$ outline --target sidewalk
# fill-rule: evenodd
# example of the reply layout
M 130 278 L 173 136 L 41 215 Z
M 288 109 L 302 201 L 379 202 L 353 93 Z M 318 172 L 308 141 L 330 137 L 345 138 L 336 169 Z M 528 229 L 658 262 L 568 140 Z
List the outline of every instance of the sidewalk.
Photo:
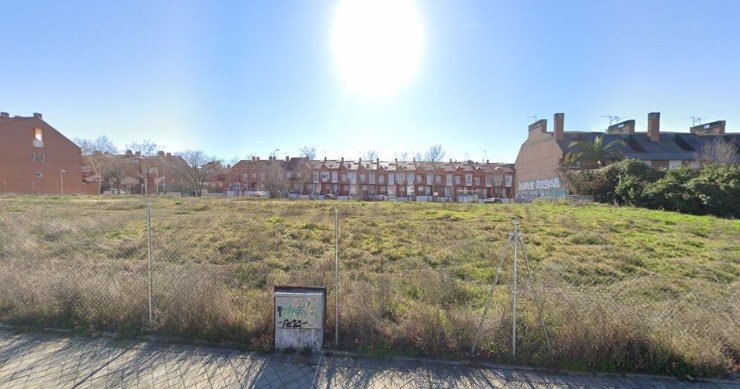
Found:
M 665 377 L 628 376 L 624 377 L 571 374 L 553 375 L 526 369 L 481 367 L 468 367 L 460 364 L 419 360 L 379 360 L 337 356 L 314 355 L 309 357 L 276 353 L 268 355 L 217 348 L 166 344 L 153 342 L 115 341 L 108 338 L 92 339 L 62 336 L 48 333 L 16 334 L 0 328 L 0 388 L 252 388 L 459 388 L 518 387 L 529 388 L 554 388 L 561 387 L 596 388 L 740 388 L 739 381 L 713 381 L 698 383 L 688 383 Z

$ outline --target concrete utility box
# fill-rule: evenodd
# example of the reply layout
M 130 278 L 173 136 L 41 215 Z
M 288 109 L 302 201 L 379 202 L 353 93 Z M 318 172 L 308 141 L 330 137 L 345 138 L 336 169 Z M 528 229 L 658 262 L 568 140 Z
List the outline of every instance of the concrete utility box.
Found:
M 326 288 L 294 287 L 288 287 L 276 286 L 274 290 L 275 344 L 275 349 L 284 349 L 290 347 L 300 351 L 307 347 L 319 352 L 323 346 L 326 318 Z

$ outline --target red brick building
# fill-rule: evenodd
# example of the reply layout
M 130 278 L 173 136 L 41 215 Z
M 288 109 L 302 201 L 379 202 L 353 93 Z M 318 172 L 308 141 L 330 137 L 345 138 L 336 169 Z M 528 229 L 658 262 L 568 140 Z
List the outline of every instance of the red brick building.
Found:
M 83 193 L 82 166 L 81 148 L 43 120 L 41 114 L 35 113 L 32 117 L 11 116 L 3 111 L 0 115 L 0 192 L 29 193 L 70 194 Z
M 399 161 L 366 161 L 334 160 L 308 160 L 304 158 L 287 158 L 282 160 L 271 157 L 265 160 L 253 156 L 251 160 L 243 160 L 233 166 L 225 181 L 231 195 L 238 196 L 249 192 L 274 191 L 269 188 L 279 184 L 282 193 L 318 197 L 330 194 L 342 198 L 373 198 L 390 196 L 419 201 L 472 201 L 490 197 L 513 198 L 514 169 L 511 165 L 496 163 L 457 162 Z

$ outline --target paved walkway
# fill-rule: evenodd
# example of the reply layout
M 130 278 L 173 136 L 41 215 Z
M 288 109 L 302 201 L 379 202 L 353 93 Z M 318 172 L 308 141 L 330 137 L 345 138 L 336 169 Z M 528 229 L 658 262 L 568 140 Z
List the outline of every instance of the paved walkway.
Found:
M 723 387 L 740 388 L 739 381 L 712 381 L 693 384 L 662 377 L 619 377 L 570 374 L 552 375 L 525 369 L 468 367 L 460 364 L 425 361 L 378 360 L 319 355 L 309 356 L 276 354 L 266 355 L 225 349 L 149 342 L 117 341 L 108 338 L 94 339 L 67 337 L 46 333 L 18 334 L 0 329 L 0 388 L 244 388 L 366 388 L 486 388 L 490 387 L 541 388 L 569 387 L 580 388 L 719 388 Z

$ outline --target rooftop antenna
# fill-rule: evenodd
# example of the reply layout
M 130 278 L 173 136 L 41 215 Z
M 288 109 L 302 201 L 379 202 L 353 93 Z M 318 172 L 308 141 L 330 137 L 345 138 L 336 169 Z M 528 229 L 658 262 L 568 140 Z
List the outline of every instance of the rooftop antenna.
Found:
M 535 115 L 531 115 L 533 116 L 527 116 L 527 118 L 533 118 L 535 123 L 538 119 L 539 118 Z
M 626 117 L 622 117 L 615 115 L 603 115 L 600 117 L 604 117 L 609 119 L 609 126 L 614 125 L 612 124 L 619 123 L 620 121 Z
M 482 150 L 484 153 L 484 157 L 483 161 L 484 163 L 487 159 L 487 149 Z
M 690 116 L 692 117 L 688 117 L 692 120 L 692 127 L 698 125 L 700 125 L 702 121 L 702 118 L 700 117 Z

